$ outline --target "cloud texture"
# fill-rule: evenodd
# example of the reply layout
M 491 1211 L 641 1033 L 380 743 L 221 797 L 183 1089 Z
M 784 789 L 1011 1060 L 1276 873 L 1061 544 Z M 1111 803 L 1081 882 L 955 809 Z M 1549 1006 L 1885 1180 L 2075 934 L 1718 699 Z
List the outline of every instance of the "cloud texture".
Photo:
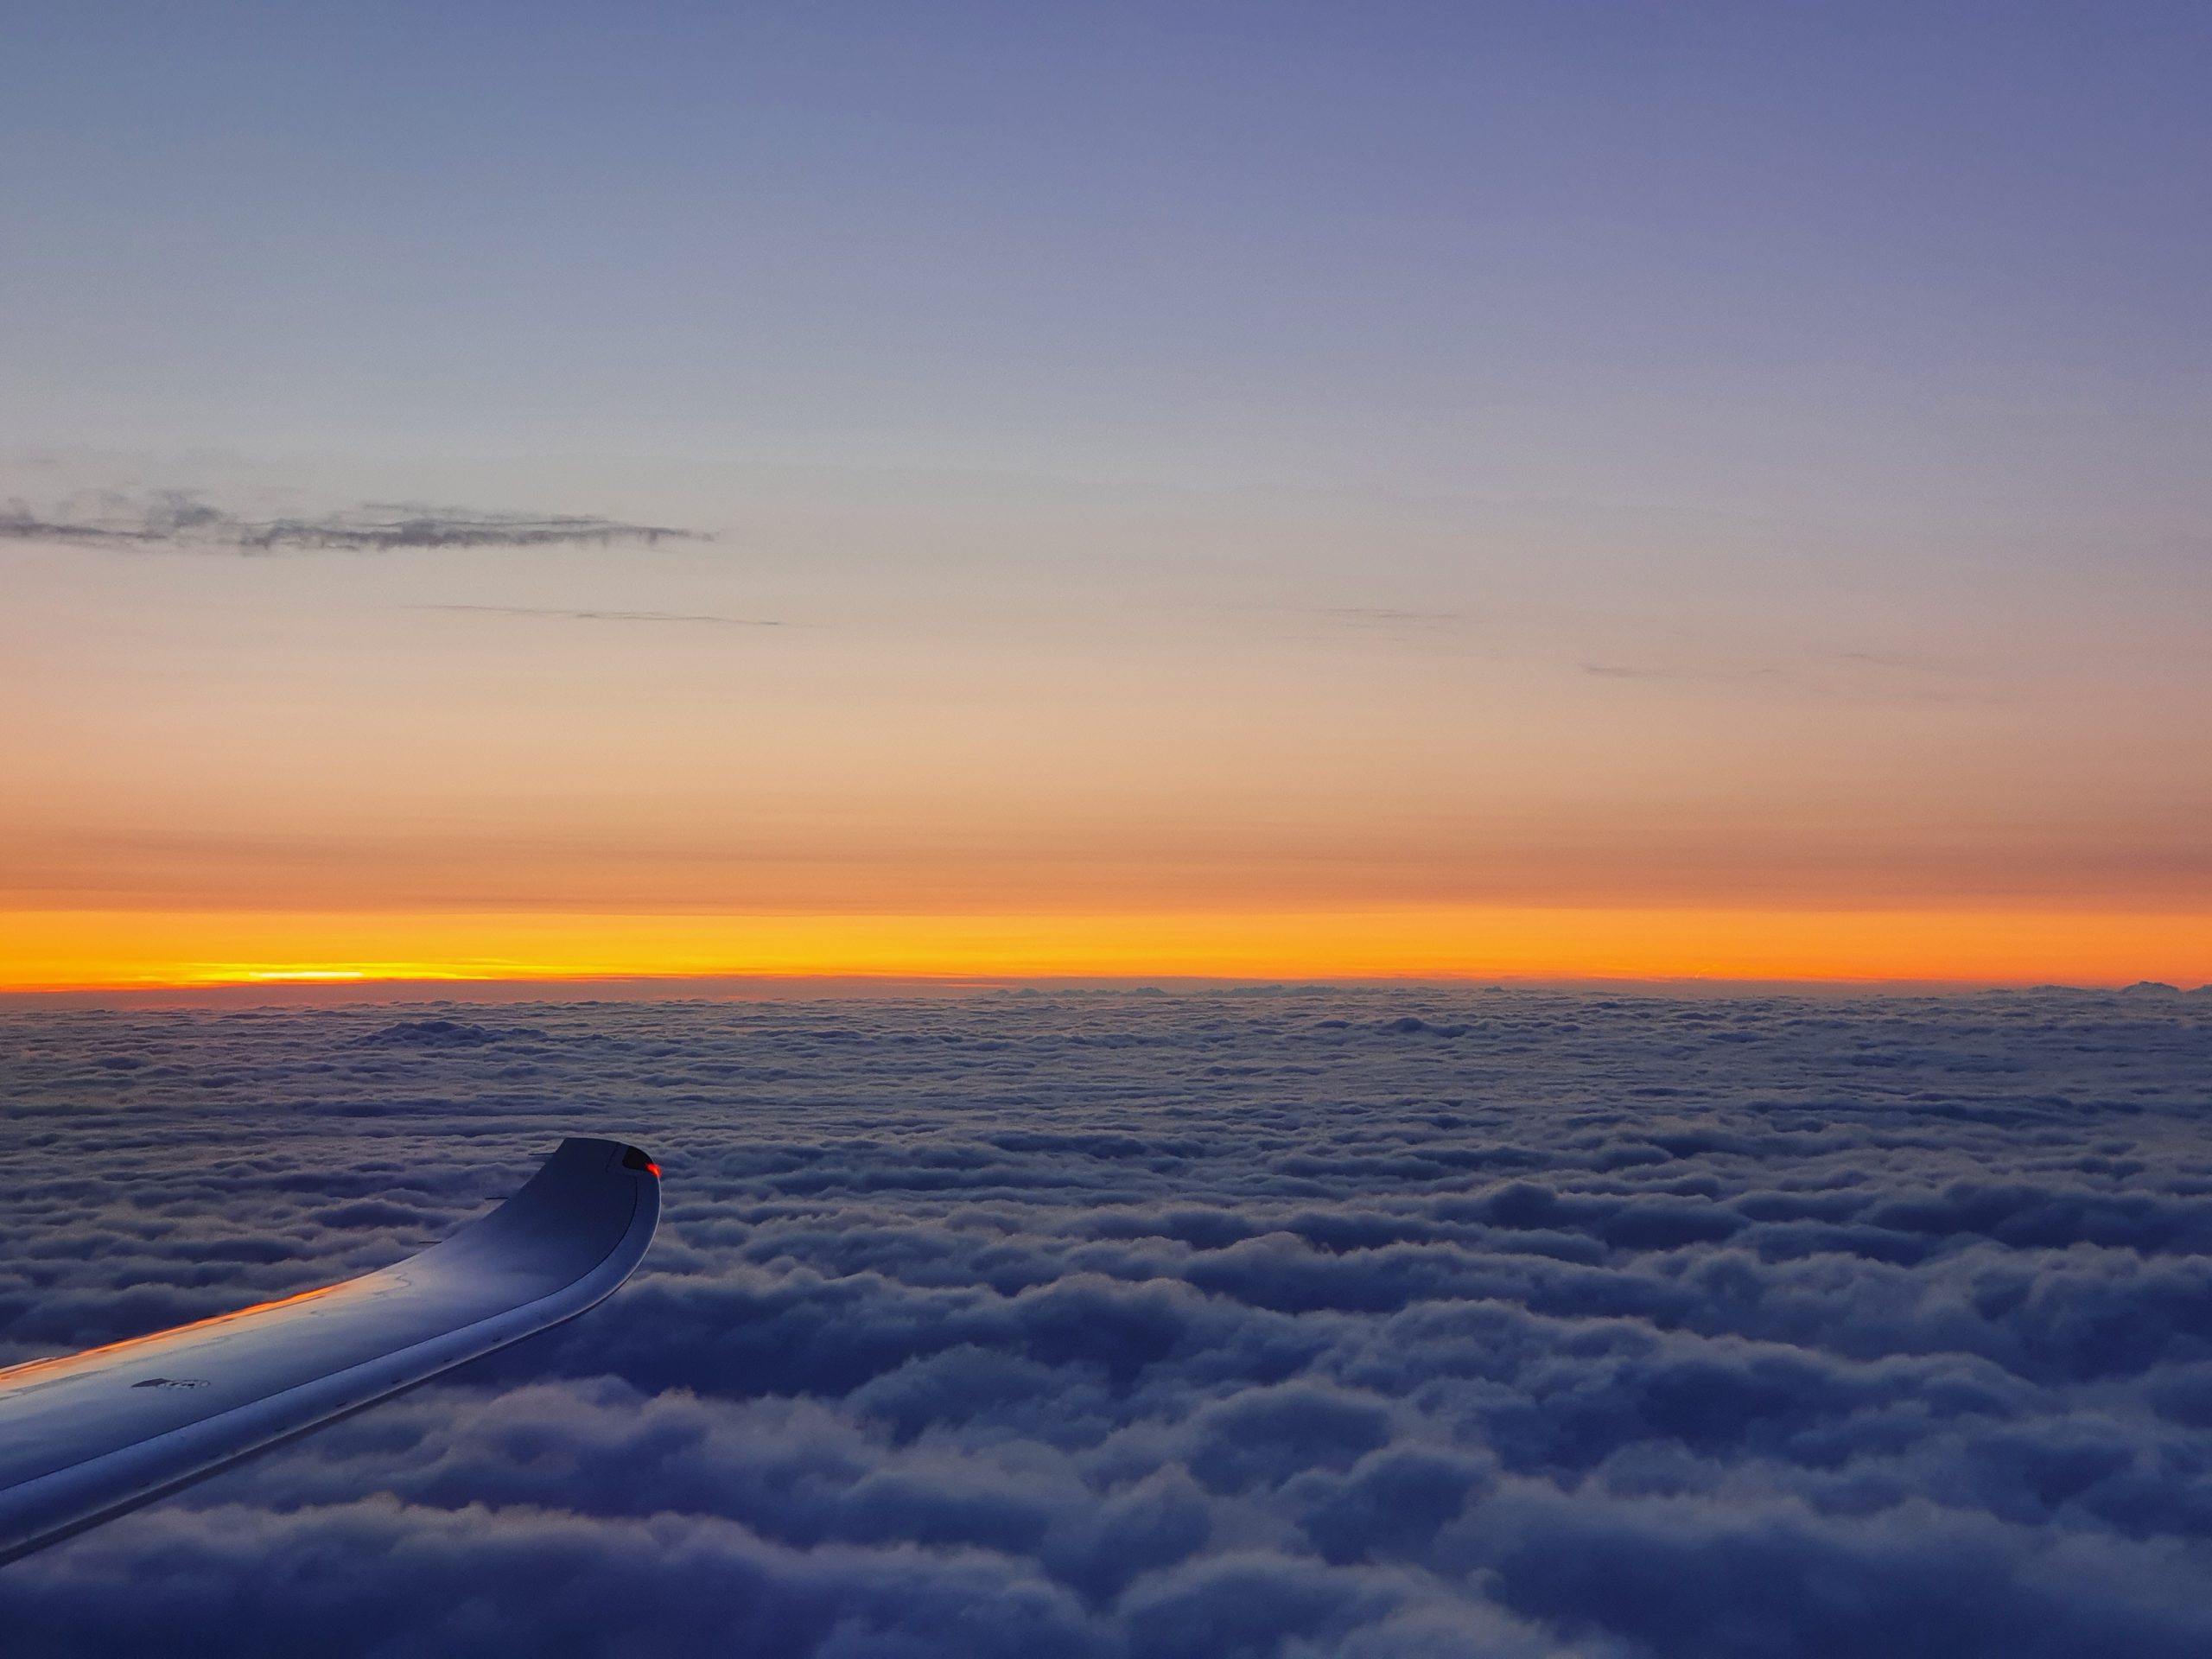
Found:
M 706 539 L 700 532 L 669 526 L 627 523 L 594 516 L 532 514 L 406 504 L 365 504 L 349 510 L 308 516 L 250 517 L 212 505 L 190 491 L 107 492 L 42 515 L 18 499 L 0 509 L 0 540 L 257 554 L 543 546 Z
M 2196 1656 L 2212 1649 L 2212 1003 L 2204 998 L 2042 994 L 1861 1004 L 1468 993 L 994 996 L 967 1002 L 627 1005 L 0 1015 L 0 1363 L 116 1338 L 382 1265 L 507 1192 L 564 1131 L 635 1138 L 668 1172 L 662 1238 L 630 1287 L 576 1323 L 0 1573 L 9 1654 L 666 1654 L 1414 1659 L 1463 1656 Z

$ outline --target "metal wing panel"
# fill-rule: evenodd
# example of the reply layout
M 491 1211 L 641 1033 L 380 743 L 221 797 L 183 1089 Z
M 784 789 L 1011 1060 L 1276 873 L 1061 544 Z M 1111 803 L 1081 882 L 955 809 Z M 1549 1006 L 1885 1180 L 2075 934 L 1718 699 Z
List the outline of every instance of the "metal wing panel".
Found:
M 143 1338 L 0 1371 L 0 1562 L 20 1555 L 248 1455 L 584 1311 L 626 1281 L 650 1243 L 658 1217 L 658 1172 L 641 1153 L 615 1141 L 569 1138 L 512 1199 L 443 1243 L 376 1274 Z

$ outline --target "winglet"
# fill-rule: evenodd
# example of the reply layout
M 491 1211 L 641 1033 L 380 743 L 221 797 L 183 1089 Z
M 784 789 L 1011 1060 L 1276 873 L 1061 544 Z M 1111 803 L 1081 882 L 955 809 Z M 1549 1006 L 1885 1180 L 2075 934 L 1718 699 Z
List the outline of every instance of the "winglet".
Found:
M 238 1460 L 586 1311 L 626 1281 L 652 1240 L 659 1213 L 660 1170 L 641 1150 L 618 1141 L 568 1138 L 512 1198 L 441 1243 L 377 1273 L 142 1338 L 0 1370 L 0 1563 L 52 1543 Z

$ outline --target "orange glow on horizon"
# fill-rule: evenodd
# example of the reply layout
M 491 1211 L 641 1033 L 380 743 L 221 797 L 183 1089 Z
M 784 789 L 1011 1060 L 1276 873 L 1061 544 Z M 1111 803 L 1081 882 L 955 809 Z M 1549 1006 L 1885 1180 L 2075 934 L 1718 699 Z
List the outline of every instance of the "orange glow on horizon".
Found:
M 2212 914 L 1938 909 L 1840 911 L 1451 906 L 1325 912 L 1223 913 L 804 916 L 230 912 L 51 911 L 0 915 L 0 990 L 25 991 L 415 981 L 493 982 L 645 977 L 1197 976 L 1233 978 L 1531 978 L 1889 981 L 2111 985 L 2152 978 L 2189 986 L 2212 979 Z
M 1555 560 L 1532 542 L 1482 560 L 1483 521 L 1420 528 L 1389 516 L 1317 526 L 1297 502 L 1255 518 L 1194 508 L 1059 526 L 1097 539 L 1090 557 L 1034 556 L 1054 540 L 987 491 L 918 562 L 880 558 L 882 536 L 934 522 L 928 500 L 893 501 L 863 531 L 831 499 L 804 555 L 708 553 L 642 563 L 621 552 L 402 551 L 372 560 L 147 559 L 120 568 L 76 546 L 0 548 L 11 602 L 0 612 L 0 989 L 262 985 L 275 994 L 392 982 L 742 977 L 1675 978 L 2113 983 L 2212 979 L 2212 791 L 2190 607 L 2162 589 L 2134 633 L 2097 632 L 2094 607 L 2030 618 L 1984 606 L 1830 619 L 1814 596 L 1738 582 L 1772 560 L 1690 582 L 1618 525 Z M 756 631 L 618 623 L 604 594 L 645 613 L 748 616 L 772 594 L 800 626 Z M 1368 611 L 1348 594 L 1424 594 L 1421 609 Z M 599 620 L 517 626 L 512 609 Z

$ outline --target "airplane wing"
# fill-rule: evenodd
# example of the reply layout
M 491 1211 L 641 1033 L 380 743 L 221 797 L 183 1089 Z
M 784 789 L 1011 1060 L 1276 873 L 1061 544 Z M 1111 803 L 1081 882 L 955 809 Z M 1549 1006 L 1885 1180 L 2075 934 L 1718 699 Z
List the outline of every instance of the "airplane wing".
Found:
M 609 1140 L 568 1138 L 512 1198 L 439 1244 L 377 1273 L 142 1338 L 0 1370 L 0 1564 L 171 1491 L 215 1470 L 585 1311 L 622 1284 L 645 1253 L 659 1218 L 659 1169 L 639 1150 Z

